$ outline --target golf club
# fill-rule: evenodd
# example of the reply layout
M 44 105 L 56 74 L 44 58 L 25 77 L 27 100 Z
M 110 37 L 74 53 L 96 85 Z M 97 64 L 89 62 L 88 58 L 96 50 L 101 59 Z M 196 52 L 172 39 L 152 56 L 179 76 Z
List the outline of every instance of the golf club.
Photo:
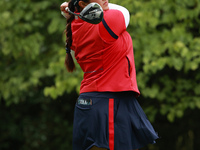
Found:
M 74 15 L 79 17 L 81 19 L 89 23 L 93 24 L 97 24 L 101 22 L 103 18 L 103 10 L 99 4 L 97 3 L 93 3 L 95 2 L 88 4 L 80 13 L 80 14 L 75 13 L 71 11 L 70 11 L 68 7 L 65 8 L 65 10 Z

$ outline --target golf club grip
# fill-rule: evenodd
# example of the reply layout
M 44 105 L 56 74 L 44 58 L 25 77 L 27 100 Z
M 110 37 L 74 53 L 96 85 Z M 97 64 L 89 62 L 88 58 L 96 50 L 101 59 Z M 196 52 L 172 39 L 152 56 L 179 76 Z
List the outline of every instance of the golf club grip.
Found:
M 79 15 L 71 11 L 70 11 L 68 7 L 66 7 L 65 10 L 72 14 L 76 16 L 80 16 Z

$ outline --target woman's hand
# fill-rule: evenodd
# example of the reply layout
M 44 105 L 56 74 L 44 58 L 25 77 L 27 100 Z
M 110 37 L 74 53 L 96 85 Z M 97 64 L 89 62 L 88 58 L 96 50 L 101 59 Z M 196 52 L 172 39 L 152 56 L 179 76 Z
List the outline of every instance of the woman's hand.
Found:
M 66 7 L 68 7 L 68 2 L 65 2 L 60 5 L 61 14 L 67 19 L 71 16 L 70 15 L 68 11 L 66 11 Z
M 68 2 L 65 2 L 61 4 L 60 7 L 61 11 L 67 12 L 65 10 L 66 7 L 68 7 Z

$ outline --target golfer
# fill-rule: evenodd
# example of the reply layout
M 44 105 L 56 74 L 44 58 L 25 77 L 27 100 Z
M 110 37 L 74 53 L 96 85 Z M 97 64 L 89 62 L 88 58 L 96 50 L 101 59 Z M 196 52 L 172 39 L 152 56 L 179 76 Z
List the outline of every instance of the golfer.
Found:
M 130 17 L 128 10 L 121 6 L 109 3 L 108 0 L 73 0 L 61 4 L 61 8 L 62 14 L 67 18 L 66 35 L 66 58 L 65 65 L 69 72 L 72 72 L 75 68 L 70 51 L 73 50 L 77 61 L 84 73 L 83 79 L 81 83 L 80 94 L 75 106 L 73 130 L 73 150 L 135 150 L 141 148 L 150 143 L 153 144 L 158 137 L 151 124 L 147 118 L 141 107 L 136 99 L 140 94 L 137 84 L 136 77 L 136 73 L 132 41 L 131 37 L 126 30 L 129 23 Z M 103 20 L 98 24 L 92 24 L 85 21 L 70 12 L 79 14 L 86 6 L 93 2 L 97 3 L 103 8 Z

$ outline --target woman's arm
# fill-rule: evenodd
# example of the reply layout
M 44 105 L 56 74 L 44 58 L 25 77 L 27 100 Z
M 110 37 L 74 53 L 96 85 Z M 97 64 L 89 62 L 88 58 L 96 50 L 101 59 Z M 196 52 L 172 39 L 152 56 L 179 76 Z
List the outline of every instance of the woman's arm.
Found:
M 99 33 L 102 39 L 107 42 L 113 42 L 118 39 L 119 36 L 125 31 L 126 31 L 126 27 L 125 18 L 122 12 L 116 9 L 108 9 L 110 10 L 104 11 L 104 17 L 102 21 L 99 25 Z
M 115 9 L 121 11 L 124 17 L 125 21 L 126 29 L 128 27 L 130 20 L 130 16 L 129 12 L 126 8 L 119 5 L 114 4 L 110 3 L 109 3 L 108 7 L 109 5 L 109 9 Z

